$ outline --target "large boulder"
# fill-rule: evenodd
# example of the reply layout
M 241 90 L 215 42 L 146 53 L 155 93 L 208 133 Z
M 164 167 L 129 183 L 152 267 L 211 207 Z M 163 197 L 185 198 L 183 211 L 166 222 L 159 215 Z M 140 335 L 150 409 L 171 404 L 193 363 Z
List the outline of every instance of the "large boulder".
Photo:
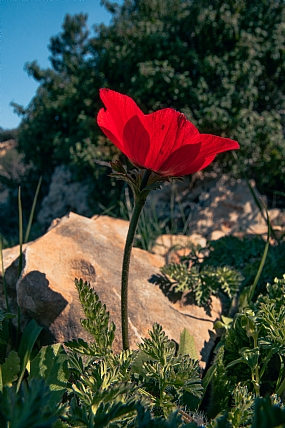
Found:
M 12 250 L 4 250 L 4 259 L 10 257 L 6 273 L 10 298 L 16 293 L 18 303 L 24 315 L 33 318 L 45 327 L 45 339 L 47 343 L 65 341 L 81 337 L 86 340 L 91 340 L 80 324 L 80 318 L 84 317 L 74 283 L 76 277 L 89 282 L 107 308 L 117 328 L 114 350 L 121 351 L 120 289 L 121 269 L 125 239 L 129 222 L 105 216 L 90 219 L 72 213 L 63 218 L 43 236 L 26 247 L 24 253 L 24 266 L 20 279 L 15 283 L 15 267 L 17 260 L 12 261 Z M 183 305 L 179 302 L 173 303 L 163 293 L 161 289 L 154 284 L 153 278 L 160 273 L 159 268 L 165 263 L 162 257 L 134 247 L 131 260 L 129 286 L 129 323 L 130 343 L 132 348 L 146 336 L 155 322 L 161 324 L 167 335 L 176 342 L 180 342 L 180 333 L 185 327 L 194 336 L 197 351 L 203 361 L 207 361 L 213 342 L 213 321 L 221 315 L 221 302 L 214 297 L 211 316 L 207 315 L 203 309 L 193 305 Z

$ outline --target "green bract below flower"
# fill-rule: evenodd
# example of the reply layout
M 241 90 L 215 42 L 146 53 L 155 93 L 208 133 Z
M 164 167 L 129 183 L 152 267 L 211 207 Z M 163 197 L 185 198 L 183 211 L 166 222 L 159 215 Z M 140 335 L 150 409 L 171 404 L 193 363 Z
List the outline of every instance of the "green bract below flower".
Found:
M 167 177 L 176 177 L 191 174 L 205 168 L 213 161 L 217 154 L 230 150 L 239 149 L 239 145 L 237 141 L 208 134 L 200 134 L 196 127 L 182 114 L 171 108 L 162 109 L 150 114 L 145 115 L 136 104 L 132 98 L 109 89 L 105 88 L 100 90 L 100 96 L 106 108 L 99 111 L 97 119 L 98 124 L 104 133 L 130 160 L 135 166 L 153 171 L 160 175 Z

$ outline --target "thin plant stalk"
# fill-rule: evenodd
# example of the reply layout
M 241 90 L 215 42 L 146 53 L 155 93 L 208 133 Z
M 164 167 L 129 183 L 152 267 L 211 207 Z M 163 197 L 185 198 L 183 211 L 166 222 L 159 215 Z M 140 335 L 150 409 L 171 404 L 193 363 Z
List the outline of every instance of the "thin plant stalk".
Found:
M 10 312 L 10 307 L 8 297 L 6 282 L 5 277 L 4 263 L 3 254 L 3 248 L 2 235 L 0 235 L 0 257 L 2 274 L 3 288 L 5 299 L 7 312 Z
M 249 302 L 252 300 L 254 292 L 262 272 L 266 260 L 270 242 L 270 233 L 272 229 L 271 229 L 270 225 L 270 221 L 269 217 L 268 212 L 265 206 L 264 207 L 266 213 L 267 221 L 267 228 L 268 226 L 267 235 L 267 239 L 264 250 L 263 254 L 259 267 L 258 271 L 255 278 L 254 282 L 250 288 L 250 292 L 248 298 L 249 298 Z
M 259 366 L 257 363 L 253 372 L 252 370 L 252 378 L 256 395 L 256 397 L 259 397 L 260 395 L 260 379 L 259 370 Z M 254 348 L 258 347 L 258 334 L 256 334 L 252 336 L 254 341 Z
M 23 265 L 23 243 L 26 243 L 28 240 L 30 232 L 37 200 L 42 180 L 42 177 L 40 177 L 36 190 L 31 210 L 30 214 L 27 228 L 24 241 L 23 238 L 23 215 L 22 211 L 21 192 L 21 188 L 19 185 L 18 194 L 18 206 L 19 226 L 19 258 L 18 277 L 20 277 L 22 271 Z M 18 327 L 17 336 L 19 335 L 21 318 L 21 313 L 19 305 L 18 308 Z M 17 340 L 18 342 L 18 337 Z
M 40 188 L 42 181 L 42 176 L 41 176 L 38 183 L 33 201 L 28 223 L 25 235 L 24 242 L 25 243 L 27 242 L 29 237 L 33 219 L 36 205 L 37 200 Z
M 173 181 L 171 184 L 171 186 L 170 209 L 170 214 L 171 234 L 175 233 L 174 232 L 174 213 L 175 197 L 174 193 L 176 189 L 176 185 Z
M 21 188 L 19 185 L 18 194 L 18 207 L 19 225 L 19 248 L 20 252 L 19 257 L 18 276 L 19 277 L 21 273 L 22 269 L 22 254 L 23 236 L 23 225 L 22 212 L 21 193 Z
M 21 192 L 21 188 L 19 185 L 18 194 L 18 205 L 19 225 L 19 260 L 18 273 L 18 277 L 20 277 L 22 270 L 22 265 L 23 255 L 22 251 L 23 239 L 23 224 L 22 213 Z M 18 304 L 17 317 L 17 340 L 16 338 L 17 344 L 19 341 L 19 336 L 21 320 L 21 312 L 20 307 Z
M 268 226 L 268 212 L 267 214 L 267 218 L 264 214 L 264 212 L 263 208 L 265 208 L 262 200 L 260 200 L 256 194 L 254 189 L 250 183 L 250 182 L 245 172 L 243 171 L 241 171 L 241 172 L 243 176 L 246 181 L 250 191 L 259 210 L 264 220 L 265 220 Z M 276 242 L 280 243 L 278 237 L 277 237 L 269 219 L 269 224 L 271 236 L 276 240 Z M 238 161 L 238 157 L 236 153 L 232 151 L 233 152 L 231 152 L 235 160 Z
M 134 197 L 134 207 L 131 219 L 130 220 L 129 228 L 126 240 L 123 258 L 122 274 L 121 287 L 121 313 L 122 335 L 123 349 L 125 350 L 129 349 L 128 321 L 128 286 L 129 272 L 131 253 L 140 215 L 146 200 L 146 195 L 142 196 L 140 195 Z M 140 188 L 141 191 L 146 187 L 148 180 L 152 171 L 146 170 L 143 177 Z
M 267 256 L 270 243 L 270 234 L 271 230 L 270 225 L 270 221 L 269 217 L 268 212 L 265 206 L 264 207 L 267 218 L 267 228 L 268 226 L 267 234 L 267 240 L 264 248 L 263 255 L 260 262 L 258 270 L 253 283 L 252 285 L 244 289 L 240 295 L 238 305 L 240 311 L 242 309 L 249 305 L 252 300 L 255 290 L 264 267 Z M 233 312 L 233 304 L 230 311 L 231 315 Z

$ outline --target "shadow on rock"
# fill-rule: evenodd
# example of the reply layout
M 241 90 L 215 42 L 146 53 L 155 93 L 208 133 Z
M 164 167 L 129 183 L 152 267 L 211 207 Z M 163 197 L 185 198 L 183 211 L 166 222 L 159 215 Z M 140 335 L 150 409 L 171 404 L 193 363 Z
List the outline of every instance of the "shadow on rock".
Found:
M 176 284 L 175 282 L 171 282 L 165 275 L 161 274 L 156 275 L 152 275 L 150 279 L 148 280 L 149 282 L 159 286 L 164 295 L 168 298 L 171 303 L 175 304 L 183 299 L 183 305 L 197 305 L 194 298 L 193 294 L 190 289 L 189 292 L 177 292 L 173 290 Z M 212 316 L 211 308 L 212 309 L 211 303 L 212 303 L 210 298 L 209 301 L 204 301 L 203 307 L 205 311 L 208 316 Z
M 18 304 L 30 316 L 45 326 L 50 326 L 61 313 L 68 304 L 67 300 L 59 293 L 54 291 L 50 288 L 49 283 L 44 273 L 37 271 L 32 271 L 23 277 L 18 288 Z
M 164 295 L 168 298 L 171 303 L 175 303 L 181 300 L 183 292 L 174 292 L 173 288 L 175 284 L 169 280 L 166 276 L 161 274 L 156 274 L 158 275 L 153 275 L 147 280 L 151 283 L 159 286 Z

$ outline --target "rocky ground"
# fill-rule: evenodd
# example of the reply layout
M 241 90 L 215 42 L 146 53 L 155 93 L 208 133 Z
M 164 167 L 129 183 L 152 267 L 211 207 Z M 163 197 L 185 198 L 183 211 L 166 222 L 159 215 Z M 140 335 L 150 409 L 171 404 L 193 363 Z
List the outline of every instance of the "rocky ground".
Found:
M 18 280 L 19 246 L 4 250 L 5 277 L 11 308 L 15 313 L 17 304 L 22 308 L 22 325 L 31 317 L 45 327 L 42 339 L 44 343 L 62 342 L 79 337 L 89 340 L 79 321 L 83 315 L 73 280 L 77 277 L 89 282 L 109 311 L 117 327 L 115 350 L 121 350 L 120 315 L 120 284 L 122 257 L 128 222 L 106 216 L 88 217 L 87 190 L 73 180 L 69 171 L 64 167 L 58 167 L 53 176 L 48 195 L 43 200 L 37 221 L 44 227 L 50 226 L 47 232 L 36 240 L 25 245 L 22 272 Z M 194 338 L 197 352 L 203 366 L 207 363 L 215 338 L 213 323 L 222 314 L 222 302 L 217 298 L 213 299 L 211 314 L 207 315 L 203 308 L 170 300 L 155 283 L 154 278 L 166 262 L 189 251 L 189 243 L 204 246 L 207 240 L 217 239 L 226 235 L 244 236 L 250 234 L 266 237 L 267 227 L 264 217 L 257 206 L 247 182 L 243 180 L 235 180 L 227 176 L 218 177 L 212 174 L 197 182 L 194 188 L 187 180 L 183 183 L 167 184 L 159 191 L 151 192 L 146 209 L 150 216 L 153 206 L 160 218 L 172 216 L 184 223 L 184 235 L 161 235 L 156 241 L 151 253 L 137 248 L 133 249 L 130 278 L 129 317 L 130 340 L 132 348 L 145 336 L 155 321 L 161 324 L 169 337 L 179 343 L 182 328 L 187 328 Z M 275 209 L 268 212 L 276 234 L 282 236 L 284 229 L 284 212 Z M 0 157 L 6 158 L 9 150 L 16 150 L 13 141 L 0 146 Z M 4 293 L 1 286 L 0 309 L 5 309 Z M 254 182 L 250 182 L 257 198 L 261 198 Z M 7 164 L 2 162 L 0 169 L 2 173 Z M 2 204 L 5 196 L 6 189 L 2 189 Z M 0 273 L 0 281 L 4 284 Z

